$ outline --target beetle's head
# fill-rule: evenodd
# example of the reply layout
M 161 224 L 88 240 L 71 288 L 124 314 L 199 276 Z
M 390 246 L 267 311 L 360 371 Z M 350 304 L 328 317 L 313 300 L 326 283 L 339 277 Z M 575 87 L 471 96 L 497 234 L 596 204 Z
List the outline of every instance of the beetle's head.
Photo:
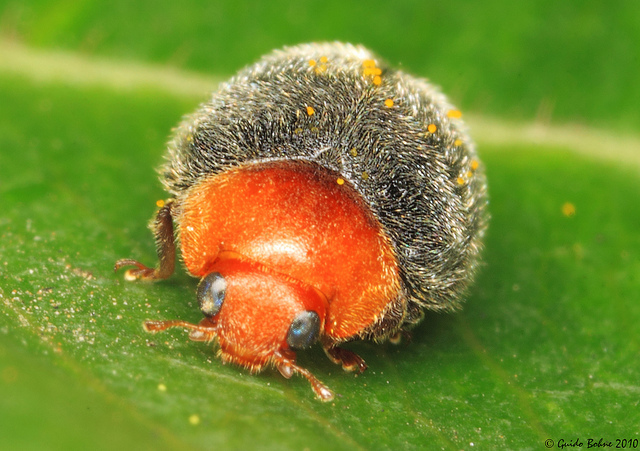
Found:
M 319 339 L 324 326 L 327 301 L 323 294 L 313 287 L 298 280 L 255 263 L 244 260 L 226 259 L 213 264 L 213 271 L 203 277 L 197 288 L 197 297 L 200 308 L 205 317 L 199 324 L 195 325 L 181 321 L 149 321 L 144 324 L 147 331 L 156 332 L 171 327 L 186 327 L 191 329 L 190 338 L 196 341 L 206 341 L 217 340 L 220 347 L 220 355 L 223 361 L 237 363 L 257 373 L 265 364 L 273 363 L 287 379 L 296 371 L 309 379 L 317 395 L 324 400 L 332 399 L 332 393 L 306 370 L 295 365 L 295 350 L 308 348 Z
M 220 347 L 222 360 L 239 364 L 257 371 L 277 353 L 287 354 L 294 350 L 308 348 L 316 342 L 324 325 L 326 301 L 320 292 L 308 285 L 255 263 L 237 260 L 225 260 L 215 265 L 215 270 L 203 278 L 198 286 L 197 297 L 201 311 L 206 318 L 200 324 L 214 329 Z M 210 333 L 193 330 L 189 337 L 195 340 L 211 340 Z

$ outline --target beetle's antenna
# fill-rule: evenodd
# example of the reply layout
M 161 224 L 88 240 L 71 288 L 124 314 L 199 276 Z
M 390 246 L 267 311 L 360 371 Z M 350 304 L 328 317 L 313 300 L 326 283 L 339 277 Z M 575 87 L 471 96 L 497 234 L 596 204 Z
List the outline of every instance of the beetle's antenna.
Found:
M 200 326 L 181 320 L 172 320 L 168 321 L 146 321 L 143 323 L 143 327 L 146 332 L 153 333 L 163 331 L 170 328 L 177 327 L 181 327 L 189 329 L 199 329 Z
M 143 323 L 143 327 L 146 332 L 153 333 L 160 332 L 173 327 L 180 327 L 191 330 L 189 338 L 194 341 L 210 341 L 215 337 L 216 333 L 214 327 L 193 324 L 182 320 L 171 320 L 167 321 L 146 321 Z

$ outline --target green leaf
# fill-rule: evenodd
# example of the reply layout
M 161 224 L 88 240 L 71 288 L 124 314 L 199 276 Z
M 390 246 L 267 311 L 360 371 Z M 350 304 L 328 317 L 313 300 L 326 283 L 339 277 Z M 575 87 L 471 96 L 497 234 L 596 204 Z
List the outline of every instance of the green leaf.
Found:
M 155 174 L 169 130 L 201 100 L 182 89 L 172 90 L 162 83 L 146 85 L 137 77 L 122 85 L 119 76 L 110 65 L 87 83 L 66 81 L 63 68 L 59 77 L 24 66 L 0 71 L 0 268 L 0 436 L 6 449 L 252 449 L 304 449 L 543 448 L 545 440 L 638 438 L 640 283 L 640 181 L 636 157 L 621 152 L 602 160 L 574 151 L 579 145 L 528 144 L 511 140 L 502 143 L 486 122 L 479 131 L 481 154 L 490 182 L 492 220 L 486 244 L 484 264 L 462 312 L 448 315 L 428 314 L 409 342 L 401 345 L 356 343 L 351 347 L 366 359 L 370 369 L 358 377 L 342 372 L 317 349 L 299 355 L 299 362 L 339 394 L 331 404 L 317 402 L 304 378 L 285 379 L 271 369 L 254 376 L 235 366 L 222 365 L 209 345 L 189 341 L 181 329 L 151 336 L 140 328 L 144 319 L 200 319 L 194 295 L 196 281 L 181 271 L 165 283 L 128 283 L 111 270 L 116 259 L 130 256 L 153 265 L 157 256 L 147 224 L 163 194 Z M 96 62 L 72 59 L 64 63 L 73 72 L 91 67 Z M 638 145 L 635 137 L 621 141 Z
M 183 0 L 179 2 L 150 0 L 101 2 L 48 0 L 31 1 L 5 0 L 6 6 L 0 2 L 0 33 L 35 47 L 61 48 L 135 61 L 152 61 L 220 75 L 230 75 L 272 49 L 303 42 L 340 40 L 369 46 L 395 66 L 399 64 L 409 72 L 424 75 L 437 83 L 464 108 L 509 118 L 572 121 L 636 131 L 640 118 L 640 85 L 636 82 L 640 71 L 640 59 L 635 57 L 640 36 L 640 9 L 633 0 L 587 1 L 579 3 L 567 1 L 543 0 L 520 2 L 497 0 L 454 2 L 369 0 L 365 2 L 346 2 L 342 0 L 300 1 L 277 0 L 259 1 Z

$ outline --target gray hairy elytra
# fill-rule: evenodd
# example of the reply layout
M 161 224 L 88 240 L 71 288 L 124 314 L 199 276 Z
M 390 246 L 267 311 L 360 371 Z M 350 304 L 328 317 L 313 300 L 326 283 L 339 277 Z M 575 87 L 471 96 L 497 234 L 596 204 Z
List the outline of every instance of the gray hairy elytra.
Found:
M 388 67 L 375 55 L 363 47 L 337 43 L 300 45 L 272 52 L 225 83 L 193 114 L 183 121 L 170 143 L 165 165 L 160 169 L 164 186 L 179 202 L 191 186 L 214 173 L 219 173 L 246 163 L 269 160 L 296 159 L 311 161 L 338 173 L 352 184 L 365 201 L 389 237 L 398 260 L 405 296 L 404 326 L 420 321 L 423 310 L 451 310 L 459 307 L 462 294 L 472 279 L 477 266 L 482 239 L 487 223 L 487 195 L 485 173 L 458 112 L 435 87 L 426 81 Z

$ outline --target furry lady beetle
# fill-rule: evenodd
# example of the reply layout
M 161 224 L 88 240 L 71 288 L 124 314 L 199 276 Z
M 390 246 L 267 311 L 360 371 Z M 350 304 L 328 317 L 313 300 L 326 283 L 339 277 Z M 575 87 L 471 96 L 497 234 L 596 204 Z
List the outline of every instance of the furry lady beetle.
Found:
M 153 269 L 131 259 L 118 260 L 114 267 L 135 266 L 126 272 L 127 279 L 160 280 L 174 273 L 176 234 L 187 271 L 200 279 L 196 295 L 204 318 L 196 325 L 181 320 L 144 322 L 148 333 L 178 327 L 189 329 L 192 341 L 217 341 L 222 362 L 234 362 L 254 372 L 273 364 L 286 379 L 298 372 L 308 379 L 317 397 L 324 401 L 333 399 L 332 391 L 296 362 L 296 350 L 306 349 L 319 340 L 329 358 L 346 370 L 365 371 L 365 360 L 340 345 L 358 339 L 384 341 L 417 324 L 426 310 L 453 310 L 474 275 L 486 223 L 486 183 L 483 169 L 456 109 L 429 83 L 388 67 L 363 47 L 335 43 L 301 45 L 273 52 L 224 83 L 212 97 L 178 127 L 168 149 L 160 180 L 172 197 L 160 207 L 153 225 L 160 265 Z

